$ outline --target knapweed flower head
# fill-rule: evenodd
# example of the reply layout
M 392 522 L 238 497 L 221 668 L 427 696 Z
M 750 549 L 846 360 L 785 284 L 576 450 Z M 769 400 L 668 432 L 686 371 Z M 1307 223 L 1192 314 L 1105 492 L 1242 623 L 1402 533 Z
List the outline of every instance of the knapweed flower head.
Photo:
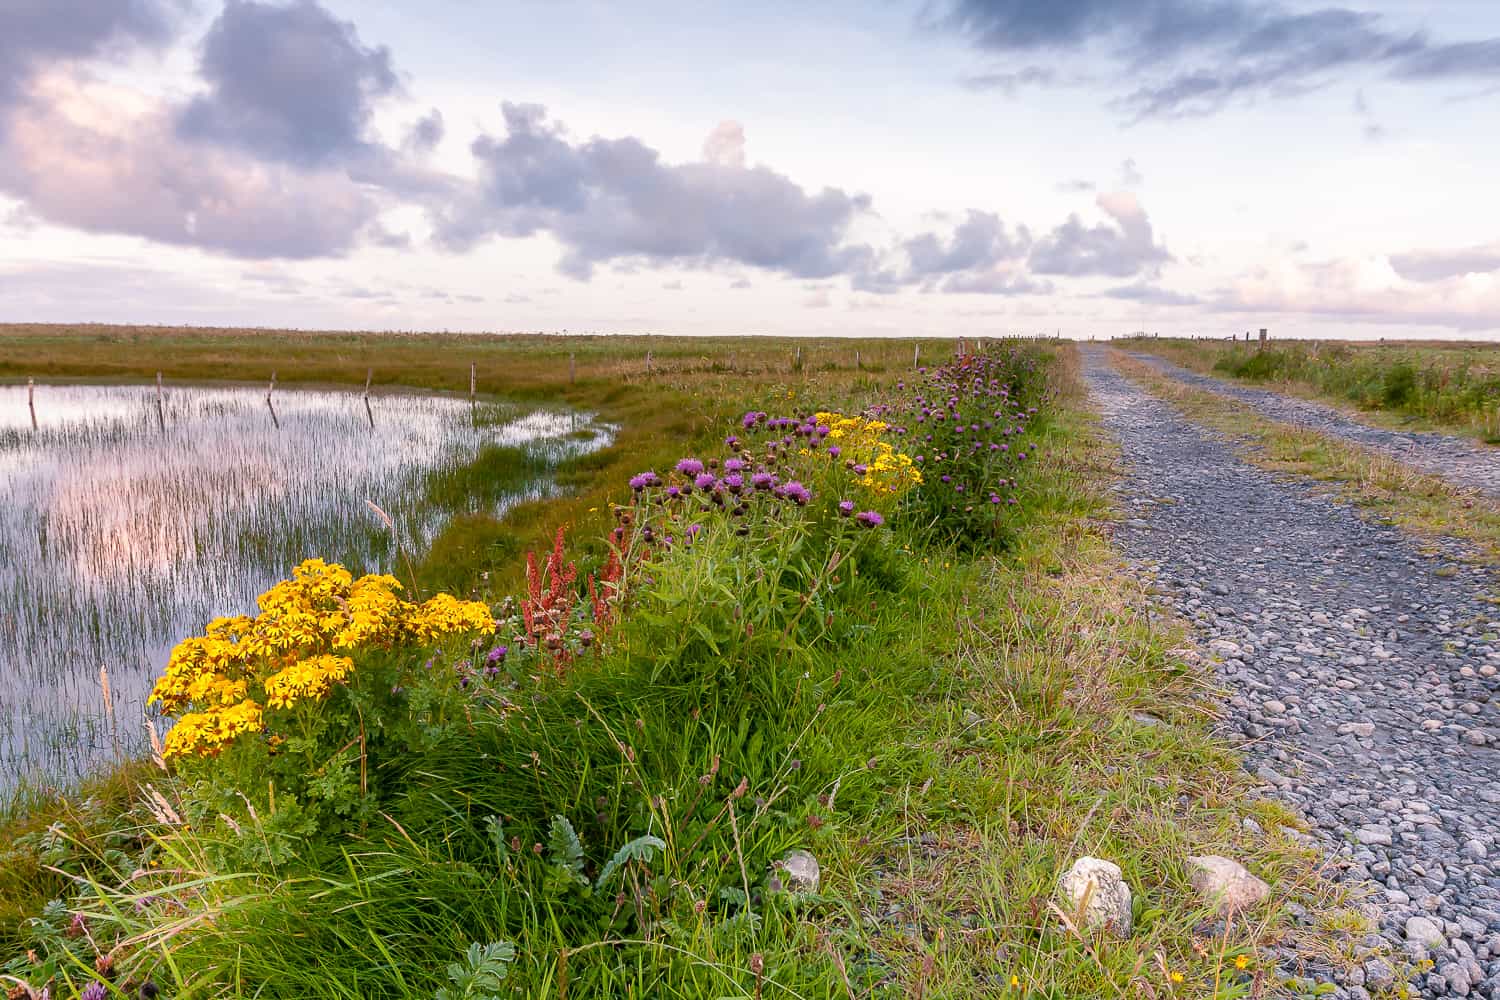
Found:
M 628 482 L 630 487 L 633 491 L 637 492 L 660 485 L 660 477 L 654 472 L 648 471 L 632 476 Z
M 843 500 L 836 506 L 841 517 L 849 517 L 853 515 L 855 508 L 855 504 L 849 500 Z
M 780 487 L 779 494 L 784 498 L 793 502 L 799 506 L 805 505 L 811 501 L 813 495 L 802 483 L 794 480 L 787 482 Z
M 687 476 L 696 476 L 703 472 L 705 467 L 702 461 L 695 458 L 684 458 L 677 463 L 675 469 L 680 473 Z
M 107 987 L 101 982 L 95 981 L 88 984 L 80 994 L 80 1000 L 108 1000 L 109 993 Z
M 859 512 L 855 516 L 855 520 L 861 525 L 865 527 L 872 528 L 878 527 L 884 524 L 884 517 L 879 513 L 872 510 Z

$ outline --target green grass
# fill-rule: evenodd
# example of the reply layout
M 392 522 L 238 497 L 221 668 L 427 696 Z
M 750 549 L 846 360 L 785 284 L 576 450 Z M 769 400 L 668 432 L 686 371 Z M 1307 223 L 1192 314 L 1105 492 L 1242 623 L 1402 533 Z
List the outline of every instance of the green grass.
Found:
M 1192 369 L 1258 383 L 1266 383 L 1394 419 L 1471 435 L 1492 444 L 1500 444 L 1500 348 L 1493 344 L 1395 343 L 1391 344 L 1278 342 L 1264 349 L 1257 344 L 1144 338 L 1117 342 L 1122 347 L 1159 354 Z
M 906 527 L 871 535 L 830 572 L 839 522 L 747 545 L 713 534 L 688 558 L 664 558 L 604 656 L 584 660 L 561 682 L 521 679 L 504 714 L 479 713 L 430 752 L 389 762 L 379 818 L 340 837 L 305 843 L 294 858 L 255 845 L 283 834 L 260 789 L 247 790 L 263 807 L 236 830 L 194 802 L 200 794 L 167 774 L 153 781 L 187 824 L 136 794 L 103 807 L 104 830 L 65 817 L 51 845 L 21 846 L 29 856 L 93 878 L 75 885 L 91 936 L 125 939 L 116 956 L 120 975 L 153 974 L 174 996 L 433 997 L 472 943 L 509 942 L 515 956 L 485 966 L 506 979 L 473 995 L 548 997 L 1243 997 L 1275 985 L 1262 951 L 1288 933 L 1290 901 L 1323 918 L 1323 932 L 1298 934 L 1299 947 L 1355 961 L 1364 927 L 1284 828 L 1297 820 L 1253 793 L 1234 756 L 1207 730 L 1218 703 L 1205 667 L 1175 651 L 1185 631 L 1148 614 L 1149 593 L 1124 570 L 1105 536 L 1114 454 L 1082 399 L 1072 350 L 1059 350 L 1051 368 L 1052 396 L 1004 549 L 932 545 Z M 653 467 L 724 436 L 723 412 L 816 403 L 857 410 L 894 382 L 867 372 L 809 383 L 734 378 L 714 403 L 696 403 L 691 384 L 631 391 L 651 399 L 646 424 L 618 453 L 579 462 L 575 506 L 608 494 L 620 471 Z M 1116 860 L 1136 891 L 1136 934 L 1122 941 L 1074 931 L 1050 905 L 1057 875 L 1083 852 Z M 1197 852 L 1236 856 L 1273 885 L 1272 904 L 1230 922 L 1216 920 L 1186 886 L 1186 857 Z M 789 848 L 811 849 L 823 864 L 823 886 L 811 897 L 769 891 L 767 868 Z M 55 931 L 10 927 L 0 945 L 49 946 L 85 956 L 66 976 L 86 982 L 88 949 Z M 521 550 L 490 539 L 472 564 Z M 638 850 L 611 871 L 610 858 L 634 841 Z

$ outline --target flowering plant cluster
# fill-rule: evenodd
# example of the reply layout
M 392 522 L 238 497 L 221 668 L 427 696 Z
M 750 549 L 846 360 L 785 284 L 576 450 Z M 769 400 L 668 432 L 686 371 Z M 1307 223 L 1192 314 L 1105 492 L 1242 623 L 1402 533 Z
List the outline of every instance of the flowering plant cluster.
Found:
M 258 598 L 259 615 L 215 619 L 202 635 L 184 639 L 174 649 L 148 700 L 178 719 L 163 743 L 164 757 L 215 756 L 244 735 L 263 735 L 272 742 L 285 738 L 276 725 L 278 714 L 324 700 L 336 686 L 346 684 L 357 671 L 354 656 L 363 650 L 423 645 L 453 636 L 478 636 L 492 633 L 496 625 L 487 605 L 442 594 L 418 604 L 399 598 L 400 583 L 389 575 L 368 575 L 355 579 L 343 566 L 309 558 L 294 569 L 292 579 L 278 583 Z

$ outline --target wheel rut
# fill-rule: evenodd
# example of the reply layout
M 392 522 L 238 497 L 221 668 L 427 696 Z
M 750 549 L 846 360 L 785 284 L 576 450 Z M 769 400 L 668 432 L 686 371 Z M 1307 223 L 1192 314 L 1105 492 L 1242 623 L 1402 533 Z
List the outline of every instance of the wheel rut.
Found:
M 1308 819 L 1326 850 L 1344 860 L 1348 877 L 1373 882 L 1381 932 L 1397 949 L 1434 962 L 1412 981 L 1417 995 L 1500 998 L 1500 605 L 1490 602 L 1500 582 L 1491 570 L 1460 560 L 1460 546 L 1424 547 L 1391 527 L 1371 523 L 1311 483 L 1278 477 L 1239 460 L 1230 444 L 1119 375 L 1102 346 L 1084 348 L 1084 374 L 1106 426 L 1118 439 L 1126 468 L 1118 499 L 1126 517 L 1116 532 L 1117 545 L 1200 635 L 1230 693 L 1222 728 L 1244 745 L 1246 765 Z M 1362 998 L 1383 985 L 1391 970 L 1373 962 L 1336 983 L 1336 996 Z
M 1233 398 L 1252 407 L 1269 418 L 1304 427 L 1374 449 L 1425 472 L 1447 479 L 1450 483 L 1500 498 L 1500 449 L 1467 439 L 1438 433 L 1393 430 L 1367 425 L 1325 404 L 1289 396 L 1274 391 L 1236 384 L 1189 370 L 1154 355 L 1126 351 L 1127 356 L 1152 366 L 1159 372 L 1193 386 Z

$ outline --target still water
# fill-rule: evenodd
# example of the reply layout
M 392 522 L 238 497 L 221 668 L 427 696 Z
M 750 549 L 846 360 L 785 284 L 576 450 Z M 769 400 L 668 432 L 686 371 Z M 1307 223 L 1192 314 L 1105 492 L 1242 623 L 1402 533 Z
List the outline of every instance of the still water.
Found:
M 392 534 L 366 501 L 391 514 L 403 550 L 420 553 L 454 513 L 495 513 L 554 491 L 551 469 L 569 456 L 606 446 L 614 430 L 588 415 L 408 394 L 371 395 L 367 403 L 358 392 L 277 390 L 269 404 L 263 388 L 197 387 L 113 386 L 58 386 L 35 388 L 34 422 L 25 386 L 0 386 L 0 792 L 22 778 L 68 780 L 143 746 L 145 698 L 173 643 L 220 615 L 254 612 L 254 598 L 304 558 L 317 555 L 366 572 L 398 572 Z M 533 458 L 511 483 L 487 484 L 482 496 L 457 496 L 433 484 L 493 446 L 523 447 Z M 105 700 L 100 668 L 107 670 L 110 698 Z

